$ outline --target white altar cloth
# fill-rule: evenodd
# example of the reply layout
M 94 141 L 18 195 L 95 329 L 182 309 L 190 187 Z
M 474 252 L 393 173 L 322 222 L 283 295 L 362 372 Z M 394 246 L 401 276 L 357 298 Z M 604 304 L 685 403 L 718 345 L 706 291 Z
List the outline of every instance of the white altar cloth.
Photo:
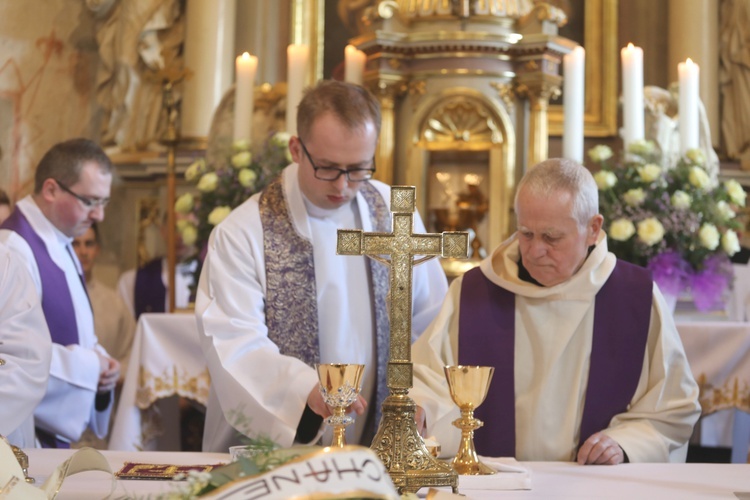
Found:
M 620 499 L 624 500 L 675 499 L 685 500 L 698 499 L 733 499 L 750 497 L 750 464 L 624 464 L 616 466 L 580 466 L 573 463 L 551 462 L 522 462 L 523 466 L 530 469 L 532 477 L 532 490 L 506 491 L 482 490 L 459 488 L 468 500 L 523 499 Z M 167 452 L 131 452 L 103 451 L 113 470 L 119 470 L 125 461 L 152 463 L 191 464 L 208 464 L 226 462 L 229 458 L 228 454 Z M 101 472 L 87 472 L 68 478 L 60 491 L 59 500 L 81 500 L 98 499 L 109 490 L 109 479 Z M 112 498 L 153 498 L 160 493 L 174 491 L 175 483 L 168 481 L 120 481 Z M 72 454 L 71 450 L 28 449 L 30 465 L 29 474 L 42 482 L 56 466 Z M 422 498 L 427 493 L 424 488 L 419 493 Z M 734 492 L 743 493 L 748 496 L 735 496 Z
M 702 435 L 701 443 L 706 446 L 733 446 L 732 462 L 747 463 L 748 447 L 750 440 L 750 322 L 710 321 L 678 321 L 677 325 L 692 372 L 700 388 L 700 400 L 703 418 L 701 424 L 706 439 Z M 733 420 L 726 419 L 727 411 L 733 412 Z M 731 427 L 725 430 L 727 423 Z
M 163 430 L 152 405 L 159 399 L 177 395 L 194 400 L 205 406 L 208 399 L 210 379 L 203 354 L 198 341 L 196 321 L 193 314 L 179 313 L 174 314 L 156 313 L 147 313 L 140 316 L 135 335 L 128 369 L 124 382 L 117 411 L 110 436 L 109 449 L 133 451 L 156 448 L 155 439 Z

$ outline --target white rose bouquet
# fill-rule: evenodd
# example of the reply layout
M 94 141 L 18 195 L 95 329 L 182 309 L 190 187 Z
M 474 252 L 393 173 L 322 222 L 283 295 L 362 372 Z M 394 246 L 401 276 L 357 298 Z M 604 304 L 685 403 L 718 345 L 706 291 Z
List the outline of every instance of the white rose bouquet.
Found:
M 179 197 L 175 204 L 175 211 L 183 216 L 179 222 L 177 228 L 185 244 L 195 246 L 196 250 L 189 260 L 198 259 L 199 263 L 196 267 L 194 283 L 198 283 L 202 262 L 205 257 L 207 242 L 212 229 L 224 219 L 235 208 L 255 193 L 260 191 L 292 161 L 288 147 L 290 136 L 285 132 L 278 132 L 268 139 L 257 154 L 253 155 L 248 141 L 235 141 L 220 163 L 209 165 L 202 157 L 191 164 L 185 172 L 185 179 L 196 186 L 196 193 L 186 193 Z
M 649 141 L 640 141 L 632 144 L 623 161 L 618 162 L 608 146 L 598 146 L 589 152 L 589 156 L 601 169 L 594 174 L 599 190 L 600 210 L 604 217 L 604 228 L 608 235 L 609 249 L 622 259 L 651 269 L 655 280 L 663 292 L 676 295 L 690 288 L 697 309 L 705 311 L 721 304 L 722 296 L 732 279 L 732 269 L 729 257 L 740 249 L 737 231 L 741 225 L 735 218 L 737 208 L 745 206 L 746 194 L 742 187 L 734 180 L 721 183 L 711 178 L 704 168 L 704 158 L 699 150 L 691 150 L 672 168 L 665 168 L 655 145 Z

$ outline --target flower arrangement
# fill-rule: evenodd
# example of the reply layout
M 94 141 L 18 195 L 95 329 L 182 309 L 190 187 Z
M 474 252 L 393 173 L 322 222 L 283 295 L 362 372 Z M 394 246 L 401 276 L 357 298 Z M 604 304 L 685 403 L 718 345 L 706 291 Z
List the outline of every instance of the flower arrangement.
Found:
M 696 149 L 690 150 L 673 166 L 664 166 L 655 144 L 650 141 L 635 141 L 628 149 L 621 162 L 617 162 L 609 146 L 599 145 L 589 151 L 589 157 L 601 168 L 594 175 L 599 191 L 600 210 L 604 217 L 604 228 L 608 235 L 609 249 L 619 258 L 649 268 L 663 293 L 676 296 L 685 290 L 691 290 L 696 308 L 702 312 L 712 309 L 722 304 L 722 296 L 732 280 L 732 269 L 729 257 L 741 249 L 737 231 L 741 225 L 735 218 L 737 208 L 745 205 L 746 193 L 740 184 L 733 180 L 720 183 L 706 172 L 703 151 Z
M 213 228 L 228 216 L 231 211 L 255 193 L 260 191 L 292 161 L 288 146 L 290 135 L 285 132 L 277 132 L 266 141 L 258 154 L 252 155 L 248 141 L 242 140 L 235 141 L 223 159 L 209 165 L 204 158 L 198 159 L 189 166 L 185 173 L 185 179 L 195 185 L 199 194 L 185 193 L 175 201 L 175 212 L 182 216 L 177 223 L 177 229 L 184 244 L 197 249 L 188 260 L 198 259 L 200 265 L 205 257 L 208 239 Z M 201 268 L 196 266 L 194 283 L 197 284 Z

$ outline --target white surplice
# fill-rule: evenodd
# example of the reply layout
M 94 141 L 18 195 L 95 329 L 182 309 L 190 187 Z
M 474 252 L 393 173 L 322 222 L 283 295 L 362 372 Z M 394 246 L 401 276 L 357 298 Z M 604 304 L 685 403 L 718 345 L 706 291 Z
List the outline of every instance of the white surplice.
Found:
M 45 394 L 49 372 L 52 344 L 40 301 L 32 279 L 22 261 L 4 245 L 0 244 L 0 361 L 0 426 L 0 433 L 8 439 L 10 443 L 23 448 L 35 446 L 35 435 L 33 414 L 34 410 Z
M 258 204 L 259 195 L 255 195 L 231 213 L 212 233 L 198 289 L 196 311 L 199 334 L 212 379 L 204 437 L 204 451 L 227 451 L 228 446 L 241 443 L 239 430 L 250 436 L 268 436 L 283 446 L 291 446 L 310 391 L 319 384 L 315 370 L 298 359 L 280 354 L 277 346 L 269 340 L 265 319 L 266 276 L 262 228 Z M 295 229 L 313 244 L 321 362 L 362 363 L 366 365 L 363 394 L 370 404 L 374 404 L 376 362 L 372 291 L 368 281 L 366 256 L 336 256 L 337 229 L 361 228 L 372 232 L 368 205 L 360 193 L 352 203 L 337 210 L 323 210 L 312 205 L 302 195 L 297 179 L 298 165 L 292 164 L 283 171 L 283 187 Z M 414 268 L 414 278 L 412 331 L 418 334 L 424 330 L 437 313 L 447 289 L 446 279 L 438 260 L 433 260 Z M 383 183 L 371 181 L 389 206 L 391 189 Z M 415 216 L 415 232 L 425 232 L 421 220 Z M 359 436 L 365 419 L 359 418 L 355 439 Z
M 100 371 L 100 362 L 96 351 L 106 354 L 105 350 L 99 345 L 95 334 L 92 310 L 79 274 L 83 272 L 71 245 L 72 239 L 61 232 L 47 219 L 31 197 L 27 196 L 18 202 L 17 207 L 25 216 L 32 228 L 45 244 L 51 259 L 64 273 L 74 306 L 79 339 L 79 344 L 67 346 L 53 343 L 50 373 L 46 394 L 34 413 L 36 425 L 51 432 L 56 432 L 58 437 L 66 441 L 77 441 L 85 429 L 89 426 L 97 436 L 102 437 L 107 434 L 112 401 L 105 411 L 96 411 L 95 403 Z M 44 296 L 38 267 L 31 248 L 21 236 L 11 230 L 0 230 L 0 240 L 21 255 L 31 274 L 40 297 Z
M 515 235 L 506 241 L 481 263 L 481 270 L 488 279 L 515 294 L 515 351 L 514 355 L 516 459 L 523 461 L 569 461 L 575 459 L 587 382 L 592 341 L 595 296 L 614 268 L 616 258 L 607 249 L 606 236 L 602 233 L 595 247 L 579 271 L 566 282 L 550 287 L 542 287 L 518 279 L 519 248 Z M 689 437 L 700 412 L 698 389 L 692 375 L 673 319 L 658 288 L 654 285 L 650 324 L 641 377 L 627 412 L 615 416 L 604 432 L 618 442 L 632 462 L 684 461 Z M 425 410 L 429 434 L 437 438 L 445 455 L 455 455 L 461 432 L 450 424 L 460 415 L 448 392 L 442 366 L 458 364 L 458 330 L 461 278 L 452 283 L 444 304 L 436 320 L 414 345 L 415 385 L 410 394 Z M 491 384 L 502 384 L 508 381 L 495 378 Z

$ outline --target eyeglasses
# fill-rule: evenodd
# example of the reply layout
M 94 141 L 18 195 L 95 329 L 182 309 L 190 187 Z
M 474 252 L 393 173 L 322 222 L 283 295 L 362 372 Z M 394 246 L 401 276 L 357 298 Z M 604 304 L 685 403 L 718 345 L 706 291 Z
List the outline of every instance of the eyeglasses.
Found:
M 54 179 L 57 184 L 62 190 L 71 195 L 81 202 L 86 208 L 90 209 L 94 209 L 98 207 L 104 208 L 109 203 L 110 199 L 109 197 L 105 198 L 93 198 L 80 195 L 74 192 L 64 184 L 58 180 Z
M 328 181 L 335 181 L 342 175 L 346 175 L 348 181 L 353 182 L 362 182 L 371 179 L 375 171 L 374 164 L 374 157 L 372 161 L 373 168 L 358 168 L 344 169 L 336 167 L 317 167 L 301 139 L 299 141 L 302 148 L 314 170 L 314 176 L 318 179 Z

